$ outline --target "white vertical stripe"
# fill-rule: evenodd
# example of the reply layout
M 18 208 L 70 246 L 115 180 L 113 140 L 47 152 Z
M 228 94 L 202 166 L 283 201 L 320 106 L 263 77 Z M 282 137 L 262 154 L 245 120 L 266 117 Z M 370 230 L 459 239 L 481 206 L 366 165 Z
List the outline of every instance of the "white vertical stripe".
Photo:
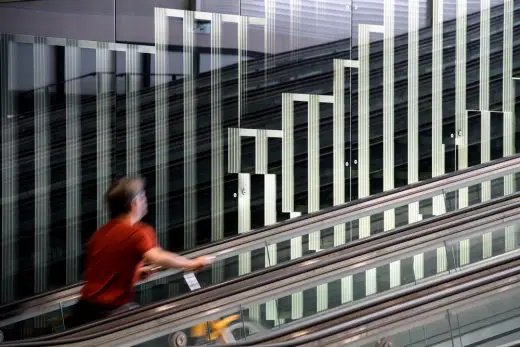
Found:
M 221 69 L 222 65 L 221 60 L 221 37 L 222 15 L 213 12 L 211 24 L 211 226 L 211 241 L 223 239 L 224 235 L 224 158 L 222 118 L 222 84 Z M 222 263 L 212 267 L 212 271 L 213 283 L 220 283 L 224 277 L 224 268 Z
M 456 0 L 456 49 L 455 102 L 456 124 L 456 140 L 458 155 L 458 170 L 464 169 L 468 167 L 468 116 L 466 109 L 466 90 L 467 40 L 467 0 Z M 468 206 L 468 188 L 463 188 L 458 190 L 458 208 L 463 208 Z
M 369 175 L 370 163 L 369 131 L 370 123 L 369 101 L 370 89 L 370 68 L 369 64 L 370 54 L 369 26 L 362 24 L 359 27 L 359 66 L 360 64 L 358 79 L 359 79 L 358 96 L 358 176 L 358 198 L 366 197 L 370 195 L 370 179 Z M 359 238 L 370 236 L 370 216 L 360 218 L 359 225 Z
M 65 49 L 65 82 L 66 116 L 66 156 L 67 174 L 66 178 L 67 192 L 66 200 L 67 204 L 66 212 L 67 216 L 66 245 L 66 283 L 72 283 L 78 281 L 80 276 L 79 260 L 82 250 L 80 238 L 81 190 L 81 178 L 80 165 L 81 151 L 80 130 L 81 126 L 80 122 L 81 94 L 79 77 L 81 73 L 80 69 L 81 63 L 81 56 L 77 40 L 68 40 Z
M 348 276 L 346 277 L 341 279 L 341 302 L 342 304 L 353 301 L 353 278 L 352 276 Z
M 251 226 L 250 201 L 251 194 L 250 192 L 251 188 L 250 181 L 250 174 L 246 173 L 240 173 L 238 176 L 238 183 L 239 187 L 238 198 L 238 233 L 240 234 L 245 233 L 250 230 Z M 251 272 L 251 252 L 245 252 L 239 255 L 239 275 L 247 274 Z
M 394 68 L 394 11 L 395 5 L 394 0 L 384 0 L 384 29 L 383 84 L 384 91 L 383 98 L 383 190 L 386 191 L 394 189 L 394 166 L 395 168 L 394 159 Z M 395 209 L 384 211 L 384 230 L 390 230 L 395 228 Z
M 197 163 L 196 160 L 197 152 L 196 127 L 197 122 L 195 81 L 197 76 L 195 76 L 194 61 L 195 36 L 194 29 L 195 23 L 194 12 L 188 11 L 184 11 L 183 32 L 183 59 L 184 103 L 184 130 L 183 134 L 184 138 L 184 236 L 184 248 L 189 249 L 195 246 L 196 242 L 197 197 L 196 192 Z
M 443 118 L 442 110 L 443 104 L 443 12 L 444 0 L 433 1 L 433 5 L 432 54 L 432 177 L 436 177 L 444 174 L 444 151 L 442 134 Z M 433 198 L 433 215 L 439 215 L 445 212 L 443 203 L 444 201 L 442 196 L 437 196 Z
M 463 266 L 469 264 L 470 260 L 470 243 L 469 239 L 464 240 L 460 241 L 460 266 Z
M 318 95 L 309 95 L 308 112 L 308 146 L 307 150 L 308 160 L 308 213 L 317 212 L 320 208 L 320 172 L 319 166 L 320 162 L 319 139 L 320 130 L 319 116 L 320 112 L 319 97 Z M 321 231 L 317 230 L 309 234 L 309 250 L 318 251 L 321 249 Z
M 437 249 L 437 273 L 442 273 L 446 271 L 447 271 L 447 254 L 446 249 L 444 246 Z
M 34 260 L 35 276 L 34 288 L 35 293 L 44 292 L 47 288 L 47 275 L 49 244 L 50 208 L 50 150 L 49 117 L 49 96 L 47 91 L 47 87 L 50 83 L 48 74 L 49 56 L 49 48 L 44 37 L 34 37 L 33 53 L 34 57 L 33 63 L 34 79 L 34 101 L 35 157 L 35 239 L 35 256 Z
M 97 185 L 98 189 L 97 193 L 98 211 L 98 227 L 107 222 L 108 218 L 108 212 L 104 200 L 106 192 L 110 184 L 111 176 L 111 129 L 112 107 L 113 103 L 112 94 L 112 84 L 113 78 L 111 52 L 108 48 L 108 43 L 104 42 L 98 42 L 96 52 L 96 65 L 97 95 L 96 99 L 97 113 Z
M 413 265 L 415 280 L 420 280 L 424 278 L 424 253 L 416 254 L 413 258 Z
M 490 161 L 491 147 L 491 122 L 489 108 L 489 96 L 490 92 L 489 88 L 490 70 L 490 21 L 491 17 L 490 0 L 481 0 L 480 36 L 480 82 L 479 105 L 481 112 L 481 162 L 484 163 Z M 490 232 L 483 235 L 483 257 L 488 259 L 492 254 L 492 236 Z M 481 189 L 481 197 L 483 202 L 491 199 L 491 181 L 482 182 Z
M 344 119 L 345 115 L 344 106 L 345 101 L 344 80 L 345 69 L 343 60 L 337 59 L 333 59 L 333 94 L 334 98 L 333 107 L 333 204 L 337 205 L 345 203 L 345 145 L 345 123 Z M 345 224 L 342 224 L 334 226 L 334 247 L 345 243 L 346 233 Z
M 503 115 L 504 119 L 503 124 L 503 132 L 504 140 L 503 153 L 504 157 L 512 155 L 516 152 L 515 135 L 516 131 L 515 116 L 515 87 L 513 79 L 513 43 L 514 21 L 514 0 L 504 0 L 503 50 Z M 507 252 L 516 248 L 516 230 L 515 226 L 507 226 L 505 232 L 505 246 Z M 504 195 L 513 194 L 516 190 L 516 183 L 514 175 L 509 175 L 504 178 Z
M 228 128 L 228 173 L 239 173 L 241 168 L 241 144 L 240 129 L 234 128 Z
M 366 276 L 365 280 L 366 290 L 366 296 L 369 296 L 377 293 L 377 269 L 375 268 L 371 268 L 373 269 L 366 270 Z
M 419 7 L 419 0 L 409 0 L 408 15 L 408 131 L 407 135 L 408 143 L 408 184 L 412 184 L 418 182 L 419 178 L 419 27 L 420 14 Z M 419 202 L 415 202 L 408 205 L 408 219 L 409 223 L 414 223 L 421 220 Z M 423 258 L 423 254 L 414 257 L 414 269 L 415 277 L 422 276 L 424 267 Z
M 283 93 L 282 96 L 282 129 L 283 133 L 282 144 L 282 212 L 289 213 L 294 211 L 294 137 L 294 111 L 293 94 Z
M 1 173 L 2 183 L 1 225 L 2 241 L 1 247 L 2 267 L 1 293 L 0 302 L 5 303 L 15 300 L 15 278 L 18 268 L 17 255 L 18 213 L 18 135 L 17 119 L 15 114 L 14 87 L 17 57 L 12 35 L 0 34 L 0 108 L 2 144 L 1 160 L 2 168 Z
M 277 216 L 276 205 L 276 174 L 264 174 L 264 194 L 265 198 L 264 205 L 264 225 L 270 225 L 276 223 Z M 271 245 L 268 245 L 266 249 L 265 264 L 266 267 L 271 266 L 277 264 L 277 247 L 276 243 Z
M 211 218 L 212 220 L 212 240 L 218 240 L 224 237 L 224 220 L 223 216 L 224 212 L 224 171 L 223 167 L 224 163 L 222 133 L 222 104 L 221 75 L 221 34 L 222 16 L 219 14 L 212 14 L 211 31 L 211 142 L 212 198 Z
M 267 174 L 268 164 L 267 156 L 268 154 L 268 148 L 267 131 L 264 129 L 256 129 L 255 146 L 255 174 Z
M 246 57 L 247 57 L 248 28 L 248 17 L 240 16 L 238 20 L 238 127 L 241 128 L 241 119 L 242 115 L 246 113 L 247 97 L 247 65 L 248 65 Z
M 156 228 L 159 242 L 164 247 L 168 247 L 168 194 L 169 190 L 168 179 L 169 132 L 168 123 L 168 92 L 167 88 L 168 78 L 166 74 L 169 72 L 168 63 L 168 39 L 169 27 L 165 9 L 159 8 L 155 8 L 155 44 L 156 48 L 155 63 L 156 68 L 155 87 L 155 140 L 156 180 L 155 184 L 156 194 Z
M 442 108 L 443 104 L 443 12 L 444 0 L 433 1 L 432 17 L 433 15 L 432 42 L 432 177 L 436 177 L 444 174 L 444 150 L 442 134 L 443 120 Z M 433 215 L 439 215 L 445 212 L 443 195 L 433 197 Z M 445 266 L 442 255 L 446 253 L 444 248 L 437 249 L 437 268 L 438 272 L 444 271 Z
M 126 162 L 127 166 L 126 171 L 128 175 L 138 175 L 140 168 L 140 133 L 139 129 L 140 125 L 140 99 L 138 94 L 139 88 L 139 83 L 141 79 L 140 73 L 141 67 L 141 57 L 137 50 L 139 48 L 135 45 L 128 45 L 126 53 L 126 74 L 127 78 L 126 91 L 126 133 L 127 145 Z

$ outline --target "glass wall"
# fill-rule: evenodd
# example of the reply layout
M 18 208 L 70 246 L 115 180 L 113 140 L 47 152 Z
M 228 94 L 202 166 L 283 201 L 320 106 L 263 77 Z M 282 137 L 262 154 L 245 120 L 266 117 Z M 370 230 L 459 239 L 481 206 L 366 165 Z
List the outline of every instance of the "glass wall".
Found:
M 221 1 L 143 0 L 89 1 L 45 0 L 0 4 L 0 95 L 2 179 L 1 303 L 80 281 L 85 243 L 98 226 L 107 221 L 104 192 L 116 177 L 138 174 L 146 178 L 150 208 L 146 221 L 154 225 L 163 248 L 181 251 L 267 225 L 516 153 L 517 127 L 515 76 L 519 76 L 518 26 L 520 3 L 513 0 L 388 0 L 366 1 L 344 0 L 231 0 Z M 356 239 L 446 211 L 444 200 L 440 197 L 412 204 L 401 213 L 390 211 L 291 241 L 289 255 L 271 248 L 271 263 Z M 477 201 L 464 188 L 457 193 L 459 208 L 492 198 L 491 182 L 482 185 Z M 513 177 L 503 179 L 502 193 L 516 192 Z M 244 259 L 237 272 L 251 272 L 251 263 Z

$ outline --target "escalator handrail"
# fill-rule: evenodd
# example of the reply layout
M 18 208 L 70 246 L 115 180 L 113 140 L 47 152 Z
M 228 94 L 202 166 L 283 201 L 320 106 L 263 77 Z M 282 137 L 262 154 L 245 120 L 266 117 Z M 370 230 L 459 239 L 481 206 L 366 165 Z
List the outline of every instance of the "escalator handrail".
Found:
M 69 338 L 63 338 L 63 335 L 74 333 L 90 327 L 90 328 L 98 326 L 111 319 L 106 319 L 106 320 L 95 322 L 85 326 L 77 328 L 61 333 L 34 339 L 22 341 L 16 341 L 17 343 L 29 346 L 31 342 L 40 345 L 43 343 L 47 344 L 46 340 L 53 339 L 52 343 L 71 343 L 90 339 L 95 337 L 98 335 L 105 335 L 111 329 L 90 333 L 84 336 L 81 336 Z M 488 260 L 474 265 L 470 265 L 452 275 L 458 276 L 472 270 L 473 269 L 488 266 Z M 428 286 L 437 283 L 439 279 L 427 279 L 426 283 L 418 284 L 412 288 L 401 288 L 401 290 L 407 290 L 411 292 L 419 290 L 424 286 Z M 493 262 L 493 266 L 500 263 L 501 259 L 507 259 L 511 257 L 511 253 L 514 253 L 513 256 L 519 256 L 518 252 L 512 252 L 505 255 L 489 259 Z M 152 316 L 144 318 L 148 321 L 156 320 L 171 313 L 165 311 L 154 313 Z M 127 328 L 132 323 L 125 323 L 120 326 L 112 329 L 121 330 Z M 131 312 L 127 312 L 126 315 L 136 315 L 136 310 Z M 167 301 L 169 303 L 174 301 L 177 299 L 172 299 Z M 111 317 L 112 321 L 118 317 Z M 144 308 L 150 310 L 150 307 Z M 141 324 L 145 322 L 140 322 L 137 324 Z M 444 280 L 444 276 L 440 280 Z M 165 305 L 164 301 L 161 305 Z M 4 346 L 4 344 L 0 344 L 0 346 Z M 385 297 L 384 295 L 380 297 Z
M 182 252 L 186 256 L 192 258 L 200 255 L 221 253 L 226 258 L 235 254 L 229 251 L 229 245 L 235 242 L 235 253 L 241 253 L 249 250 L 242 246 L 250 240 L 256 241 L 252 247 L 257 247 L 267 241 L 263 234 L 267 232 L 278 236 L 279 241 L 283 239 L 280 234 L 285 235 L 286 239 L 305 233 L 310 230 L 315 229 L 332 215 L 346 222 L 368 215 L 375 214 L 376 209 L 381 211 L 392 208 L 388 206 L 403 205 L 410 202 L 440 194 L 447 185 L 446 190 L 452 190 L 489 180 L 495 177 L 501 177 L 505 176 L 504 170 L 508 172 L 520 171 L 520 154 L 516 155 L 511 156 L 419 182 L 348 203 L 332 207 L 307 215 L 294 218 L 219 241 L 201 246 L 188 252 Z M 0 307 L 0 312 L 9 312 L 23 305 L 32 307 L 39 306 L 50 301 L 60 300 L 59 298 L 45 299 L 67 291 L 67 296 L 78 295 L 83 282 L 80 283 L 50 292 L 45 293 L 9 304 Z M 179 270 L 165 270 L 140 283 L 146 283 L 182 272 Z M 400 197 L 406 201 L 398 202 Z

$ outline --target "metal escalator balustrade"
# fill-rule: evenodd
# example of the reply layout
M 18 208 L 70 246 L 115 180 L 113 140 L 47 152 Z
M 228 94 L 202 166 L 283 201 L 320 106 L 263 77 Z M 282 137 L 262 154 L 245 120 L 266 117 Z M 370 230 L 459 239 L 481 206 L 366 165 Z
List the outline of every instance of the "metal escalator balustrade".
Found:
M 194 337 L 194 328 L 200 325 L 208 325 L 214 320 L 218 321 L 230 315 L 236 315 L 241 318 L 229 326 L 227 342 L 242 342 L 250 340 L 256 341 L 263 335 L 267 335 L 280 329 L 293 330 L 310 319 L 318 321 L 323 317 L 351 306 L 350 311 L 355 311 L 357 307 L 363 307 L 368 302 L 379 296 L 379 302 L 383 303 L 395 293 L 404 290 L 412 290 L 416 287 L 427 284 L 433 280 L 440 280 L 451 274 L 483 265 L 490 262 L 494 258 L 482 259 L 482 254 L 478 254 L 478 249 L 473 248 L 469 263 L 463 263 L 464 259 L 460 259 L 461 241 L 469 240 L 471 244 L 482 246 L 482 234 L 491 231 L 495 242 L 499 243 L 504 235 L 505 228 L 511 226 L 519 227 L 519 221 L 506 223 L 493 230 L 486 223 L 484 228 L 471 234 L 448 239 L 442 242 L 428 244 L 419 251 L 415 250 L 395 258 L 382 259 L 353 270 L 350 275 L 325 282 L 320 284 L 302 285 L 300 293 L 306 298 L 300 317 L 292 317 L 287 307 L 295 293 L 287 295 L 277 295 L 270 300 L 241 305 L 233 311 L 219 312 L 220 316 L 210 315 L 209 319 L 205 317 L 198 318 L 197 324 L 179 325 L 177 330 L 173 331 L 167 336 L 162 336 L 152 341 L 125 345 L 142 347 L 168 345 L 164 343 L 180 333 L 184 334 L 188 337 L 191 344 L 199 344 L 208 340 L 208 336 Z M 415 279 L 413 265 L 413 257 L 418 254 L 424 254 L 426 263 L 434 267 L 447 265 L 443 272 L 432 271 L 420 280 Z M 389 270 L 391 264 L 398 262 L 400 266 L 401 285 L 391 287 L 392 277 Z M 327 286 L 327 306 L 313 300 L 314 293 L 324 286 Z M 345 292 L 341 291 L 341 282 L 348 278 L 353 290 L 350 296 L 345 297 Z M 371 271 L 378 273 L 377 283 L 367 281 L 366 274 Z M 506 253 L 504 248 L 504 253 L 494 255 L 495 259 L 514 253 L 518 256 L 519 249 Z M 257 310 L 263 313 L 258 319 L 250 314 Z M 444 249 L 444 258 L 438 258 L 438 249 Z M 294 337 L 311 333 L 304 334 L 295 332 Z M 248 330 L 244 326 L 243 322 L 248 322 Z M 270 313 L 269 305 L 273 306 Z
M 433 346 L 437 347 L 457 345 L 466 346 L 497 346 L 501 347 L 517 345 L 520 338 L 520 288 L 514 287 L 502 292 L 476 299 L 450 306 L 439 313 L 431 313 L 426 311 L 419 315 L 407 318 L 398 323 L 391 324 L 370 330 L 369 337 L 358 338 L 355 343 L 347 344 L 353 346 L 374 347 L 375 336 L 383 336 L 395 346 Z
M 518 165 L 510 158 L 490 166 L 485 165 L 446 177 L 425 182 L 406 189 L 400 189 L 388 194 L 382 194 L 371 199 L 365 199 L 355 203 L 336 208 L 332 211 L 327 211 L 308 217 L 299 219 L 295 222 L 301 223 L 314 218 L 319 217 L 318 221 L 302 224 L 297 232 L 301 234 L 308 232 L 316 228 L 316 224 L 329 222 L 322 217 L 332 214 L 342 222 L 346 220 L 352 220 L 356 217 L 368 215 L 375 210 L 380 211 L 385 210 L 388 203 L 393 207 L 401 203 L 402 199 L 405 203 L 419 199 L 424 196 L 432 196 L 439 192 L 445 192 L 450 190 L 480 182 L 516 171 L 514 165 Z M 68 303 L 63 300 L 57 302 L 48 301 L 50 304 L 46 307 L 39 307 L 33 311 L 33 316 L 39 315 L 47 313 L 56 315 L 54 321 L 59 321 L 63 319 L 62 314 L 67 311 L 67 306 L 74 301 L 74 296 Z M 258 240 L 258 236 L 262 236 L 262 229 L 240 238 L 235 238 L 231 240 L 235 242 L 247 239 L 250 235 L 254 238 L 251 242 L 254 242 L 261 247 L 265 244 Z M 157 286 L 163 289 L 159 299 L 164 299 L 172 296 L 170 289 L 169 285 Z M 295 233 L 294 229 L 289 228 L 293 223 L 281 223 L 280 227 L 290 232 Z M 213 246 L 210 245 L 207 249 L 218 248 L 226 245 L 228 243 L 223 242 Z M 271 232 L 276 231 L 277 227 L 272 228 L 265 228 L 264 232 Z M 420 188 L 427 191 L 424 193 L 412 193 Z M 225 257 L 230 254 L 224 251 L 221 257 Z M 31 312 L 25 312 L 26 317 L 31 317 Z M 38 316 L 37 320 L 49 321 Z M 182 281 L 179 273 L 178 275 L 178 281 Z M 72 289 L 66 294 L 68 295 L 75 289 Z M 385 233 L 375 236 L 376 239 Z M 289 238 L 281 233 L 282 237 Z M 4 319 L 4 323 L 10 321 Z M 59 330 L 61 325 L 57 324 Z M 435 185 L 442 185 L 442 188 Z M 199 250 L 199 252 L 204 252 L 204 250 Z M 342 210 L 345 214 L 341 215 Z M 492 166 L 493 170 L 489 170 Z M 460 181 L 464 178 L 464 182 Z M 47 333 L 52 332 L 47 330 Z M 11 324 L 13 320 L 11 317 Z
M 357 261 L 333 263 L 328 265 L 319 267 L 310 277 L 307 272 L 284 281 L 263 286 L 268 288 L 257 288 L 249 289 L 253 294 L 246 295 L 240 292 L 227 299 L 225 294 L 219 301 L 228 301 L 216 308 L 214 302 L 195 306 L 191 309 L 175 313 L 165 312 L 172 309 L 166 304 L 160 309 L 165 311 L 162 319 L 157 317 L 152 321 L 141 323 L 138 330 L 140 334 L 150 335 L 158 331 L 160 335 L 165 333 L 165 326 L 172 324 L 178 329 L 187 324 L 196 325 L 202 323 L 199 321 L 194 324 L 192 316 L 205 309 L 207 314 L 198 320 L 210 320 L 214 318 L 218 319 L 225 315 L 236 313 L 238 302 L 243 301 L 239 311 L 244 311 L 243 317 L 251 317 L 248 305 L 255 305 L 260 304 L 267 299 L 270 303 L 276 298 L 283 301 L 283 295 L 293 296 L 295 290 L 299 292 L 331 283 L 330 277 L 334 277 L 333 281 L 337 281 L 349 276 L 353 276 L 360 273 L 365 274 L 374 269 L 381 274 L 378 264 L 386 266 L 397 261 L 405 264 L 407 258 L 412 260 L 417 253 L 424 254 L 428 250 L 434 250 L 433 254 L 437 254 L 436 250 L 444 248 L 444 259 L 432 258 L 432 263 L 449 263 L 449 259 L 456 259 L 457 247 L 461 245 L 460 238 L 448 237 L 448 235 L 455 235 L 467 240 L 469 234 L 474 235 L 468 239 L 482 242 L 482 233 L 494 230 L 492 235 L 499 235 L 498 239 L 503 238 L 505 228 L 511 226 L 510 218 L 518 214 L 518 211 L 512 211 L 512 215 L 507 217 L 505 213 L 499 213 L 492 217 L 479 219 L 471 225 L 465 224 L 444 231 L 445 242 L 439 239 L 428 242 L 419 242 L 413 247 L 407 247 L 406 243 L 402 244 L 403 249 L 398 259 L 380 255 L 374 259 L 369 260 L 358 257 Z M 130 333 L 131 328 L 118 332 L 106 324 L 98 335 L 113 334 L 113 336 L 122 336 Z M 119 340 L 114 345 L 132 345 L 136 340 L 135 327 L 131 343 Z M 421 281 L 416 280 L 411 284 L 405 285 L 401 288 L 412 288 L 422 285 Z M 447 274 L 455 269 L 461 272 L 460 268 L 452 264 L 443 272 Z M 74 334 L 81 337 L 89 334 L 89 329 Z M 428 277 L 425 283 L 441 278 L 433 275 Z M 47 345 L 47 343 L 40 341 L 32 345 Z M 376 293 L 365 292 L 367 298 Z M 108 341 L 102 341 L 102 345 L 110 345 Z M 128 317 L 134 320 L 140 321 L 138 317 Z M 94 345 L 98 342 L 90 342 L 85 345 Z M 365 282 L 365 288 L 369 288 L 369 283 Z M 69 337 L 61 342 L 71 341 Z M 29 345 L 20 341 L 21 345 Z M 354 296 L 353 300 L 361 299 Z M 496 224 L 502 220 L 502 225 Z M 381 252 L 374 252 L 374 256 Z M 58 343 L 56 340 L 49 343 Z M 385 281 L 389 281 L 388 276 Z M 383 295 L 386 290 L 382 290 Z M 339 295 L 330 293 L 330 295 Z

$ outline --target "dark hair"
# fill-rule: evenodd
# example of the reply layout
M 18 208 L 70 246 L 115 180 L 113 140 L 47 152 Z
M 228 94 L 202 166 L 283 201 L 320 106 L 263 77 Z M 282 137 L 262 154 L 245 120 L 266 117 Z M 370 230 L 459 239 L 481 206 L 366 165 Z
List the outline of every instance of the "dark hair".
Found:
M 139 177 L 126 177 L 118 180 L 113 184 L 111 185 L 106 194 L 106 198 L 110 214 L 112 218 L 129 212 L 130 211 L 132 200 L 144 190 L 144 180 Z

